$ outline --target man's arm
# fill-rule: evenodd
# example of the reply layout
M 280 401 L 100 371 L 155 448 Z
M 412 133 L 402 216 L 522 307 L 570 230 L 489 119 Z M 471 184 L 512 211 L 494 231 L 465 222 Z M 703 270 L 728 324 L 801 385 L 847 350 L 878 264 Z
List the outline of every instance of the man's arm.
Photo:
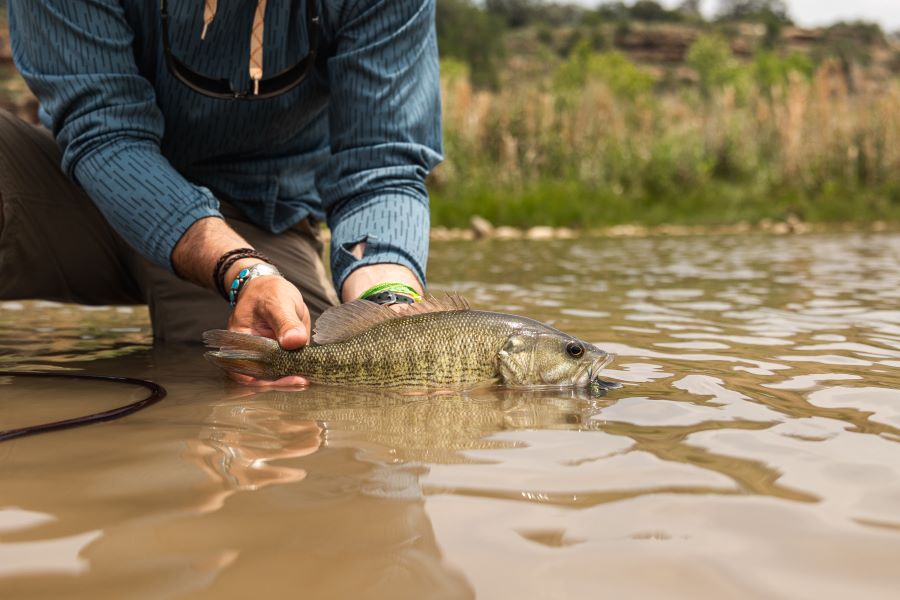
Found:
M 438 64 L 434 19 L 434 0 L 371 0 L 352 3 L 333 35 L 336 52 L 327 62 L 331 94 L 329 119 L 330 123 L 331 157 L 317 181 L 332 231 L 331 264 L 335 286 L 344 301 L 352 300 L 372 285 L 386 281 L 400 281 L 421 290 L 425 283 L 429 222 L 428 198 L 423 179 L 441 157 L 441 130 Z
M 164 124 L 151 83 L 139 74 L 132 51 L 133 36 L 119 0 L 93 0 L 84 3 L 67 0 L 10 0 L 10 10 L 14 57 L 18 68 L 39 99 L 63 153 L 62 168 L 81 185 L 116 231 L 145 257 L 204 287 L 213 288 L 212 270 L 221 253 L 249 245 L 221 219 L 217 201 L 208 189 L 190 184 L 159 152 Z M 286 347 L 297 347 L 308 340 L 309 316 L 298 290 L 281 277 L 262 277 L 248 283 L 229 324 L 233 329 L 277 337 Z M 242 261 L 229 270 L 228 282 L 242 266 L 254 261 Z
M 133 35 L 119 0 L 93 0 L 89 2 L 71 2 L 67 0 L 13 0 L 9 3 L 13 53 L 17 67 L 39 99 L 44 116 L 63 151 L 61 168 L 82 186 L 112 226 L 133 247 L 154 262 L 172 270 L 171 254 L 175 244 L 196 220 L 220 215 L 217 201 L 209 190 L 188 183 L 159 152 L 165 121 L 157 105 L 153 85 L 139 74 L 132 49 Z

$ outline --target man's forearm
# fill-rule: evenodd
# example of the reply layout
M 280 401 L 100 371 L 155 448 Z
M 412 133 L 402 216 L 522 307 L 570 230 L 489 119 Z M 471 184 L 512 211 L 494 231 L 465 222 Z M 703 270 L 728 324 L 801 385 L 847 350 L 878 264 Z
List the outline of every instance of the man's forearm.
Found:
M 172 255 L 172 262 L 177 274 L 181 277 L 207 288 L 215 289 L 215 283 L 212 278 L 212 271 L 217 261 L 225 252 L 237 248 L 250 246 L 247 241 L 230 227 L 223 219 L 212 217 L 199 220 L 190 227 L 176 245 Z M 404 283 L 423 293 L 422 284 L 412 271 L 405 266 L 393 264 L 374 264 L 361 267 L 353 271 L 344 282 L 341 295 L 343 302 L 349 302 L 359 297 L 364 291 L 377 284 L 389 281 Z M 235 263 L 223 277 L 226 285 L 242 267 L 259 261 L 255 259 L 244 259 Z M 362 256 L 365 244 L 359 244 L 352 250 L 355 255 Z
M 236 232 L 221 218 L 211 217 L 198 220 L 188 229 L 176 245 L 172 253 L 172 264 L 177 274 L 182 278 L 207 288 L 214 289 L 216 284 L 213 280 L 212 273 L 216 263 L 223 254 L 233 249 L 250 246 L 246 240 Z M 235 263 L 224 276 L 225 282 L 246 263 L 261 262 L 255 259 L 244 259 Z

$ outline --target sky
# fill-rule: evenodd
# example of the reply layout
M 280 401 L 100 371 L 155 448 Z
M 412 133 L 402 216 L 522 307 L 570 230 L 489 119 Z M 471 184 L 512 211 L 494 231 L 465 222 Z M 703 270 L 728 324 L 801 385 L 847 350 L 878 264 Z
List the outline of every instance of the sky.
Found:
M 840 20 L 862 20 L 879 22 L 886 31 L 900 31 L 900 0 L 786 0 L 791 17 L 801 26 L 827 25 Z M 703 10 L 710 14 L 716 10 L 717 0 L 702 0 Z M 595 6 L 603 2 L 596 0 L 574 0 L 575 3 L 587 6 Z M 656 0 L 665 6 L 672 7 L 679 5 L 682 0 Z M 634 0 L 625 0 L 630 4 Z

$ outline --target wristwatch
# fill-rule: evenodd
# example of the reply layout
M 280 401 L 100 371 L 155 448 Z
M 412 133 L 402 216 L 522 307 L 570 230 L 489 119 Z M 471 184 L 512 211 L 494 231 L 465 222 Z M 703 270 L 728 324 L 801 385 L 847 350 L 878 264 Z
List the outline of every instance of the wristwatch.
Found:
M 417 302 L 421 302 L 423 299 L 416 289 L 406 284 L 398 282 L 384 282 L 371 287 L 360 295 L 360 299 L 367 300 L 381 305 L 404 304 L 413 304 Z
M 416 302 L 414 298 L 408 295 L 388 290 L 385 290 L 369 296 L 364 299 L 381 305 L 404 304 L 412 304 Z

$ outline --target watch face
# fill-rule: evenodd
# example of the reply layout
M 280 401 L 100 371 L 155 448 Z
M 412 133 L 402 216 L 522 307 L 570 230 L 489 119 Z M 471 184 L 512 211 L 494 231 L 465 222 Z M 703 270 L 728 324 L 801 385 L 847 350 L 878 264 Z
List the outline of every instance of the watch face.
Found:
M 366 299 L 375 303 L 384 305 L 399 304 L 412 304 L 416 301 L 412 297 L 394 292 L 390 291 L 384 291 L 367 298 Z

